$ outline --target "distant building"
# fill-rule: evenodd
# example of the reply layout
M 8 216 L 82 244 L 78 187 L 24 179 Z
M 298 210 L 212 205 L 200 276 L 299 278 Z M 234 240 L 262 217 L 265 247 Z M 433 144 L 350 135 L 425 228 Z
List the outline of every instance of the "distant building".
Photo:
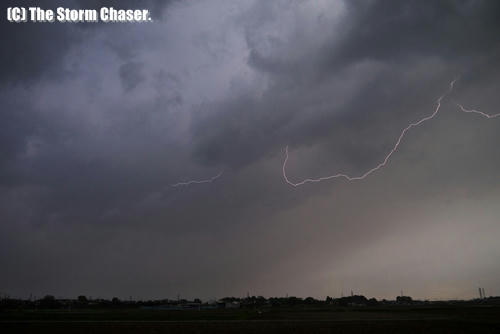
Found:
M 234 301 L 232 302 L 226 302 L 225 304 L 225 308 L 228 309 L 236 309 L 240 308 L 240 302 Z

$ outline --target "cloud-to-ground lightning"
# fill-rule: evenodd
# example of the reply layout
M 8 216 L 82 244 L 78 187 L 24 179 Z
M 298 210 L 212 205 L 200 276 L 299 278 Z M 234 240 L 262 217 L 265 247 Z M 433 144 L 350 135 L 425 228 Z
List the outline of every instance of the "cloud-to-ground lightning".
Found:
M 390 151 L 380 163 L 359 176 L 353 176 L 343 173 L 339 173 L 327 176 L 316 178 L 307 178 L 301 181 L 295 183 L 295 182 L 290 181 L 286 174 L 286 166 L 288 159 L 288 146 L 285 147 L 285 158 L 282 167 L 282 171 L 285 182 L 294 187 L 298 187 L 307 183 L 315 183 L 332 179 L 343 178 L 349 181 L 360 180 L 364 179 L 387 164 L 392 155 L 396 152 L 402 140 L 408 131 L 435 117 L 438 113 L 440 109 L 442 99 L 453 90 L 453 86 L 457 79 L 452 80 L 447 91 L 437 99 L 437 104 L 433 113 L 415 122 L 410 124 L 402 130 L 396 142 Z M 493 117 L 477 111 L 467 111 L 463 109 L 464 112 L 476 112 L 491 119 Z
M 477 110 L 471 109 L 472 110 L 465 109 L 462 105 L 457 103 L 457 105 L 461 110 L 462 112 L 469 113 L 475 113 L 480 115 L 489 119 L 495 118 L 500 116 L 500 113 L 496 114 L 491 114 L 493 115 L 487 114 L 485 113 Z
M 172 187 L 187 186 L 192 184 L 196 184 L 211 183 L 220 177 L 223 173 L 223 170 L 216 175 L 208 179 L 198 180 L 191 180 L 183 182 L 179 182 L 171 185 Z

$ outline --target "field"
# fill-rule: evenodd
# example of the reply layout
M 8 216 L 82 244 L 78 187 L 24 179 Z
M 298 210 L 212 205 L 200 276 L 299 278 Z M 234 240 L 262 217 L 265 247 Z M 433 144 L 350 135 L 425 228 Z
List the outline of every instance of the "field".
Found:
M 0 316 L 0 332 L 5 333 L 235 333 L 402 333 L 500 333 L 500 307 L 486 306 L 446 306 L 442 307 L 352 308 L 308 307 L 227 310 L 200 310 L 178 311 L 130 309 L 108 310 L 49 310 L 1 311 Z

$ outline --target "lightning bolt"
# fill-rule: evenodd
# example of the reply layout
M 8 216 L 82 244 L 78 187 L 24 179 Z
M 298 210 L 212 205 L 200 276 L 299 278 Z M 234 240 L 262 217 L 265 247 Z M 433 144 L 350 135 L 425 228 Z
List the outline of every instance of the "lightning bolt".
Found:
M 408 131 L 435 117 L 438 113 L 440 109 L 442 99 L 453 90 L 453 86 L 458 79 L 454 79 L 449 85 L 449 89 L 437 99 L 437 104 L 433 113 L 413 123 L 411 123 L 405 128 L 401 132 L 396 142 L 393 147 L 385 157 L 379 164 L 365 172 L 365 173 L 358 176 L 352 176 L 342 173 L 316 178 L 308 178 L 296 183 L 290 181 L 286 174 L 286 166 L 288 159 L 288 146 L 285 147 L 285 157 L 282 168 L 283 177 L 286 183 L 294 187 L 298 187 L 307 183 L 317 183 L 323 181 L 335 179 L 339 178 L 343 178 L 349 181 L 361 180 L 366 178 L 371 174 L 385 166 L 391 157 L 397 150 L 402 140 Z M 474 110 L 470 111 L 462 110 L 466 112 L 475 112 L 490 118 L 490 116 Z
M 465 109 L 462 105 L 457 103 L 457 105 L 461 110 L 462 112 L 469 113 L 475 113 L 480 115 L 489 119 L 495 118 L 499 116 L 500 116 L 500 113 L 491 115 L 487 114 L 483 112 L 472 109 L 470 110 Z
M 187 186 L 192 184 L 196 184 L 211 183 L 220 177 L 223 173 L 223 171 L 221 171 L 221 172 L 214 176 L 208 179 L 198 180 L 192 180 L 184 182 L 179 182 L 171 185 L 172 187 Z

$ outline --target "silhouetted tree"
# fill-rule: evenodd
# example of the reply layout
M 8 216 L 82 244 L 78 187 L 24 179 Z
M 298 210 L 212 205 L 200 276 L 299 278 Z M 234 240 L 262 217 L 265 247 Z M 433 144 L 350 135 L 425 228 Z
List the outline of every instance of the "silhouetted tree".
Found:
M 312 297 L 307 297 L 304 301 L 305 304 L 312 304 L 316 303 L 316 300 Z
M 411 304 L 413 301 L 411 297 L 409 296 L 397 296 L 396 301 L 399 304 Z
M 62 305 L 55 299 L 55 297 L 51 295 L 47 295 L 42 299 L 40 301 L 40 307 L 50 309 L 58 308 Z
M 77 297 L 78 302 L 82 304 L 87 304 L 88 302 L 87 298 L 85 297 L 87 296 L 81 295 Z

